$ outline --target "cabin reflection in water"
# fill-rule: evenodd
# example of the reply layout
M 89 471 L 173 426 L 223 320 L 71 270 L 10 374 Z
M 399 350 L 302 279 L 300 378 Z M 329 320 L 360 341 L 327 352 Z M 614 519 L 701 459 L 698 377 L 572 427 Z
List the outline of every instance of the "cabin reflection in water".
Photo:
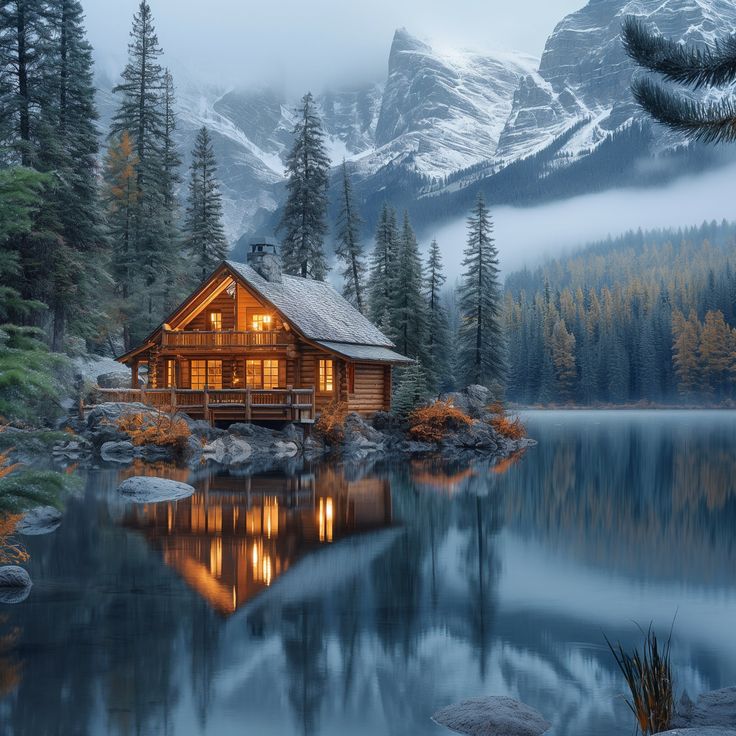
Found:
M 126 527 L 142 531 L 153 548 L 161 551 L 165 563 L 175 569 L 189 585 L 223 615 L 228 615 L 263 591 L 305 555 L 348 536 L 389 526 L 391 522 L 391 498 L 389 480 L 374 477 L 351 481 L 346 479 L 339 468 L 321 468 L 315 473 L 304 473 L 291 476 L 275 474 L 250 476 L 213 475 L 195 483 L 196 491 L 192 497 L 175 502 L 141 505 L 130 508 L 124 520 Z

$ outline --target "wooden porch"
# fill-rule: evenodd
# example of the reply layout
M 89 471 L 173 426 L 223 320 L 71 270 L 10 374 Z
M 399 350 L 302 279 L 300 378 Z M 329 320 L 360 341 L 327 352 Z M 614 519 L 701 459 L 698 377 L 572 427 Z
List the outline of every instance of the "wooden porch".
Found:
M 214 423 L 219 420 L 234 422 L 269 421 L 282 421 L 312 424 L 316 417 L 315 392 L 312 388 L 287 388 L 281 389 L 189 389 L 175 388 L 153 389 L 99 389 L 100 399 L 105 402 L 141 403 L 169 413 L 180 411 L 193 417 Z
M 284 330 L 253 330 L 249 331 L 227 330 L 208 331 L 170 330 L 162 330 L 162 349 L 203 349 L 208 350 L 220 348 L 271 347 L 285 347 L 289 344 L 288 333 Z

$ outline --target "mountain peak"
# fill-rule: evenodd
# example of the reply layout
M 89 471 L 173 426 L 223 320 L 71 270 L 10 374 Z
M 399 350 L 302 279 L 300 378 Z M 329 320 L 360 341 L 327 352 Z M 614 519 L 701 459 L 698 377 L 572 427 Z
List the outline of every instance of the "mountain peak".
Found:
M 431 47 L 412 34 L 404 27 L 400 27 L 395 30 L 391 46 L 390 57 L 394 57 L 395 54 L 406 52 L 416 51 L 427 52 L 431 51 Z

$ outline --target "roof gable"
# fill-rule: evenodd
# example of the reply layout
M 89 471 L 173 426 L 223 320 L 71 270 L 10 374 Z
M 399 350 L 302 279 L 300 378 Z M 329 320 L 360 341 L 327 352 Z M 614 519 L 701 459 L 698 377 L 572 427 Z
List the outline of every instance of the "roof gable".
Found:
M 227 266 L 250 286 L 254 291 L 272 304 L 305 338 L 320 341 L 330 341 L 353 344 L 393 347 L 392 341 L 337 292 L 329 283 L 283 274 L 281 283 L 267 281 L 248 265 L 232 261 L 226 261 Z

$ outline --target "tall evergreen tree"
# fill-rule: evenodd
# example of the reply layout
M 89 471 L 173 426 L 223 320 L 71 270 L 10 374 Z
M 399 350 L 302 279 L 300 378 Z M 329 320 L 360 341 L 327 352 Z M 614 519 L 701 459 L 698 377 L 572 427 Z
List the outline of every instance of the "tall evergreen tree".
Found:
M 425 271 L 425 284 L 427 308 L 426 366 L 431 379 L 433 389 L 444 387 L 449 389 L 450 379 L 450 351 L 447 310 L 443 302 L 442 291 L 446 278 L 444 274 L 441 253 L 435 238 L 431 244 Z
M 228 246 L 222 222 L 222 200 L 216 175 L 216 162 L 211 138 L 207 129 L 204 125 L 198 132 L 195 142 L 190 170 L 189 193 L 185 231 L 187 247 L 196 266 L 198 280 L 202 281 L 227 254 Z
M 460 364 L 462 380 L 467 384 L 488 384 L 502 381 L 504 376 L 504 350 L 501 317 L 501 298 L 499 276 L 498 254 L 492 234 L 492 220 L 480 192 L 468 221 L 468 240 L 464 253 L 462 282 L 460 300 L 462 319 L 460 334 Z
M 391 314 L 391 324 L 396 345 L 399 352 L 413 359 L 421 361 L 423 365 L 427 358 L 426 344 L 427 322 L 426 305 L 423 293 L 423 275 L 418 243 L 406 211 L 404 215 L 397 260 L 396 283 L 400 286 L 394 290 Z
M 97 118 L 94 97 L 92 49 L 86 38 L 83 11 L 79 0 L 55 0 L 47 4 L 47 31 L 45 42 L 45 87 L 47 96 L 44 104 L 42 144 L 38 152 L 39 167 L 54 174 L 54 185 L 49 191 L 49 203 L 59 224 L 59 236 L 49 254 L 49 294 L 47 299 L 52 312 L 52 348 L 58 351 L 62 349 L 68 321 L 73 321 L 76 334 L 93 336 L 96 325 L 95 315 L 99 313 L 98 285 L 105 277 L 102 268 L 102 240 L 97 185 L 98 136 L 95 123 Z
M 375 236 L 375 246 L 372 254 L 368 286 L 369 301 L 368 308 L 368 315 L 371 320 L 385 331 L 390 327 L 394 288 L 396 281 L 396 266 L 399 244 L 399 238 L 395 210 L 384 202 L 379 219 Z M 393 332 L 385 332 L 390 337 Z
M 336 255 L 344 264 L 341 274 L 343 279 L 343 296 L 354 305 L 363 314 L 366 310 L 364 286 L 366 268 L 359 233 L 361 221 L 353 200 L 352 187 L 345 161 L 342 163 L 342 196 L 340 213 L 338 219 L 338 227 Z
M 564 400 L 568 401 L 573 398 L 577 376 L 577 371 L 575 355 L 575 336 L 569 332 L 563 319 L 558 319 L 554 326 L 551 337 L 552 362 L 554 366 L 557 385 L 557 395 Z
M 678 389 L 683 396 L 690 398 L 694 396 L 698 389 L 700 378 L 700 368 L 698 354 L 700 339 L 700 326 L 695 313 L 692 309 L 687 320 L 678 310 L 673 317 L 673 360 L 678 381 Z
M 325 136 L 312 94 L 308 92 L 302 99 L 302 105 L 294 131 L 294 142 L 286 163 L 288 178 L 287 190 L 288 194 L 283 213 L 277 230 L 284 232 L 281 252 L 284 270 L 289 273 L 323 281 L 328 270 L 323 241 L 327 230 L 326 219 L 330 162 L 324 140 Z
M 641 20 L 633 15 L 624 20 L 622 35 L 626 52 L 643 68 L 661 75 L 668 81 L 688 86 L 696 90 L 726 89 L 736 81 L 736 37 L 729 35 L 717 40 L 714 46 L 704 49 L 669 39 L 649 30 Z M 636 101 L 657 121 L 694 139 L 706 142 L 728 142 L 736 140 L 736 103 L 732 94 L 711 99 L 697 99 L 665 86 L 649 77 L 634 79 L 632 90 Z

